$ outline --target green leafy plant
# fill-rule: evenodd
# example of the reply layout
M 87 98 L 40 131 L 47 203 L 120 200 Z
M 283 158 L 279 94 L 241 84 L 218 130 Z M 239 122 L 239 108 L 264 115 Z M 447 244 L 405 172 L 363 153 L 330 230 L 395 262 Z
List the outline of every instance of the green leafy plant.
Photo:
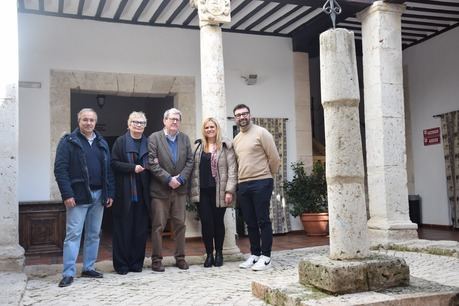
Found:
M 321 163 L 317 161 L 313 166 L 312 172 L 309 174 L 306 173 L 303 162 L 292 163 L 291 167 L 294 173 L 293 180 L 284 182 L 284 190 L 290 209 L 290 213 L 295 217 L 304 213 L 313 213 L 328 212 L 327 192 L 327 188 L 325 174 L 325 166 Z

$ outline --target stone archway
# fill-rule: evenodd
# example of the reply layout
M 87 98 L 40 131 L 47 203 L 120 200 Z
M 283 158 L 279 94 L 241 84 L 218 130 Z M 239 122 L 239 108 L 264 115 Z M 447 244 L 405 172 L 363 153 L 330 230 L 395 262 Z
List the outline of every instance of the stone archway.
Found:
M 84 92 L 88 91 L 108 94 L 112 95 L 135 96 L 157 96 L 170 95 L 174 96 L 174 106 L 182 111 L 183 119 L 182 130 L 192 138 L 195 136 L 196 125 L 195 84 L 194 77 L 184 76 L 162 76 L 122 73 L 110 73 L 100 72 L 78 71 L 50 70 L 50 134 L 51 156 L 50 173 L 53 173 L 53 167 L 57 145 L 60 139 L 63 134 L 69 132 L 71 116 L 76 115 L 70 113 L 70 102 L 71 90 Z M 50 195 L 50 200 L 60 200 L 60 194 L 53 176 L 51 174 Z

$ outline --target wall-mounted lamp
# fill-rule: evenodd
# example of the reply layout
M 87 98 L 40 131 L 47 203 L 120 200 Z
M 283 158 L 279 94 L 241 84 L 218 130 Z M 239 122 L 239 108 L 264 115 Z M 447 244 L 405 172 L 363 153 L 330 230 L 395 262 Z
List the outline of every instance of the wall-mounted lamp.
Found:
M 249 74 L 247 75 L 242 75 L 241 78 L 244 79 L 246 84 L 249 85 L 255 85 L 257 81 L 258 76 L 256 75 L 258 74 Z
M 97 95 L 96 97 L 96 101 L 97 105 L 101 108 L 103 108 L 103 107 L 105 104 L 105 100 L 106 96 L 104 95 Z

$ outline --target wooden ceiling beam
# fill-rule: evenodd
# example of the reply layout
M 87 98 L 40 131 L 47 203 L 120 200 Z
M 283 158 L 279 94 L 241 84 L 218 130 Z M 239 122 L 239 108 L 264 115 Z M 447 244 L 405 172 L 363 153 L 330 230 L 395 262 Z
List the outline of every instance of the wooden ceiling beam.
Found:
M 189 5 L 189 0 L 182 0 L 182 3 L 177 7 L 173 13 L 166 22 L 167 25 L 172 24 L 173 21 L 182 10 L 188 5 Z
M 113 20 L 119 20 L 126 6 L 128 1 L 126 0 L 122 0 L 119 5 L 113 18 L 115 19 Z
M 95 18 L 98 19 L 100 18 L 106 3 L 106 0 L 101 0 L 99 3 L 98 8 L 96 12 Z
M 134 15 L 133 16 L 132 20 L 133 22 L 137 22 L 140 16 L 143 12 L 145 8 L 146 7 L 150 0 L 143 0 L 142 2 L 137 9 Z
M 85 0 L 80 0 L 79 2 L 77 14 L 78 16 L 82 16 L 84 5 L 85 4 Z

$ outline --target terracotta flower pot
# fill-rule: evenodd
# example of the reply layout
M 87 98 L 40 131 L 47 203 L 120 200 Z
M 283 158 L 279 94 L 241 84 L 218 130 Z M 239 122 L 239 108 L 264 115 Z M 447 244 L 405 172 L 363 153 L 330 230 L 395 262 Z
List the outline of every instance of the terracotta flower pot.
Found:
M 329 218 L 328 213 L 303 213 L 301 216 L 301 220 L 305 231 L 307 235 L 312 236 L 323 236 L 328 235 L 328 222 Z

